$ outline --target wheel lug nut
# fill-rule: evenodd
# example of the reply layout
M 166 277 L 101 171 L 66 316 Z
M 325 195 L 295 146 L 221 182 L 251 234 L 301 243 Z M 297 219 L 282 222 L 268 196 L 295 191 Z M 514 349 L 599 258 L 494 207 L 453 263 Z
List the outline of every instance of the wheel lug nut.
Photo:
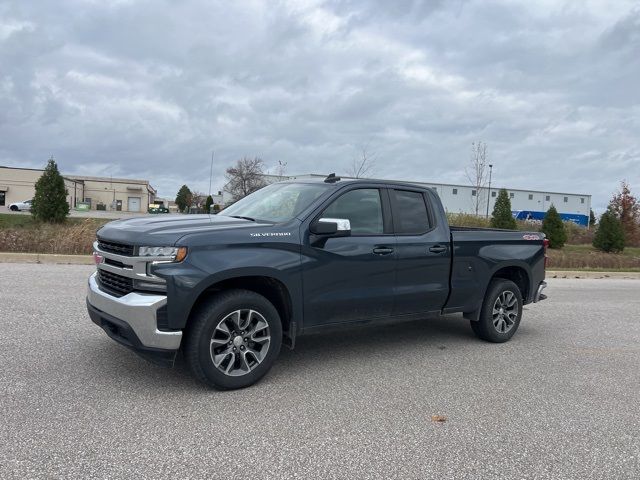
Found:
M 245 343 L 248 342 L 248 338 L 245 337 L 244 340 Z
M 236 351 L 237 350 L 236 347 L 233 347 L 233 351 Z
M 243 350 L 244 350 L 245 347 L 244 346 L 240 346 L 240 349 Z

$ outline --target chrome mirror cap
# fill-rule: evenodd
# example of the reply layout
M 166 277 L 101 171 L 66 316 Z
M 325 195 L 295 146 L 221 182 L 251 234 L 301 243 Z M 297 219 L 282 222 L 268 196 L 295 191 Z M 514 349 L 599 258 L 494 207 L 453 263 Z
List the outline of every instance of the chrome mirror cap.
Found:
M 324 223 L 335 223 L 337 226 L 337 231 L 350 231 L 351 229 L 350 224 L 350 220 L 348 219 L 330 218 L 320 218 L 317 222 Z

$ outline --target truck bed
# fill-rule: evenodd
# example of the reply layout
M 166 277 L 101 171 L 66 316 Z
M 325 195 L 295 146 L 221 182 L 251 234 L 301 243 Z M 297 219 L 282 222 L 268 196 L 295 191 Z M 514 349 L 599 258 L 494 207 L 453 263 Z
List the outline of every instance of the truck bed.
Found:
M 524 303 L 531 303 L 537 287 L 533 284 L 544 279 L 544 234 L 539 232 L 469 227 L 455 227 L 450 227 L 452 247 L 452 261 L 450 287 L 451 293 L 445 309 L 447 311 L 461 310 L 467 312 L 475 311 L 482 300 L 482 296 L 488 286 L 480 283 L 493 277 L 495 273 L 499 272 L 505 262 L 510 264 L 510 269 L 518 268 L 522 270 L 521 280 L 527 295 L 523 295 Z

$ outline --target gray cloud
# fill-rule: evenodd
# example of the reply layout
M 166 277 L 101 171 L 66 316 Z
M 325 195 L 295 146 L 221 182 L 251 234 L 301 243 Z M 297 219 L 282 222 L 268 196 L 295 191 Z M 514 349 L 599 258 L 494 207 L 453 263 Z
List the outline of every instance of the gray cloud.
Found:
M 163 195 L 172 196 L 183 182 L 206 191 L 211 148 L 216 150 L 214 187 L 222 188 L 224 168 L 242 156 L 261 156 L 270 167 L 286 160 L 289 173 L 344 171 L 365 144 L 376 155 L 376 176 L 465 183 L 464 169 L 472 140 L 487 141 L 497 185 L 594 194 L 594 205 L 601 210 L 622 177 L 640 190 L 640 88 L 640 12 L 633 2 L 536 2 L 434 1 L 362 2 L 353 0 L 258 2 L 164 1 L 69 1 L 59 2 L 14 2 L 0 7 L 0 164 L 40 166 L 54 153 L 64 171 L 83 174 L 128 175 L 151 179 Z

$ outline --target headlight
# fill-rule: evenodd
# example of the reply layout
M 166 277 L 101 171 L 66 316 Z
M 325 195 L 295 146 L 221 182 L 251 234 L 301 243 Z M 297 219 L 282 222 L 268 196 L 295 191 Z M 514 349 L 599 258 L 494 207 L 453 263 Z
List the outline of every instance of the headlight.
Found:
M 180 262 L 186 257 L 187 251 L 187 247 L 160 247 L 140 246 L 138 252 L 139 256 L 158 257 L 165 257 L 174 261 Z

